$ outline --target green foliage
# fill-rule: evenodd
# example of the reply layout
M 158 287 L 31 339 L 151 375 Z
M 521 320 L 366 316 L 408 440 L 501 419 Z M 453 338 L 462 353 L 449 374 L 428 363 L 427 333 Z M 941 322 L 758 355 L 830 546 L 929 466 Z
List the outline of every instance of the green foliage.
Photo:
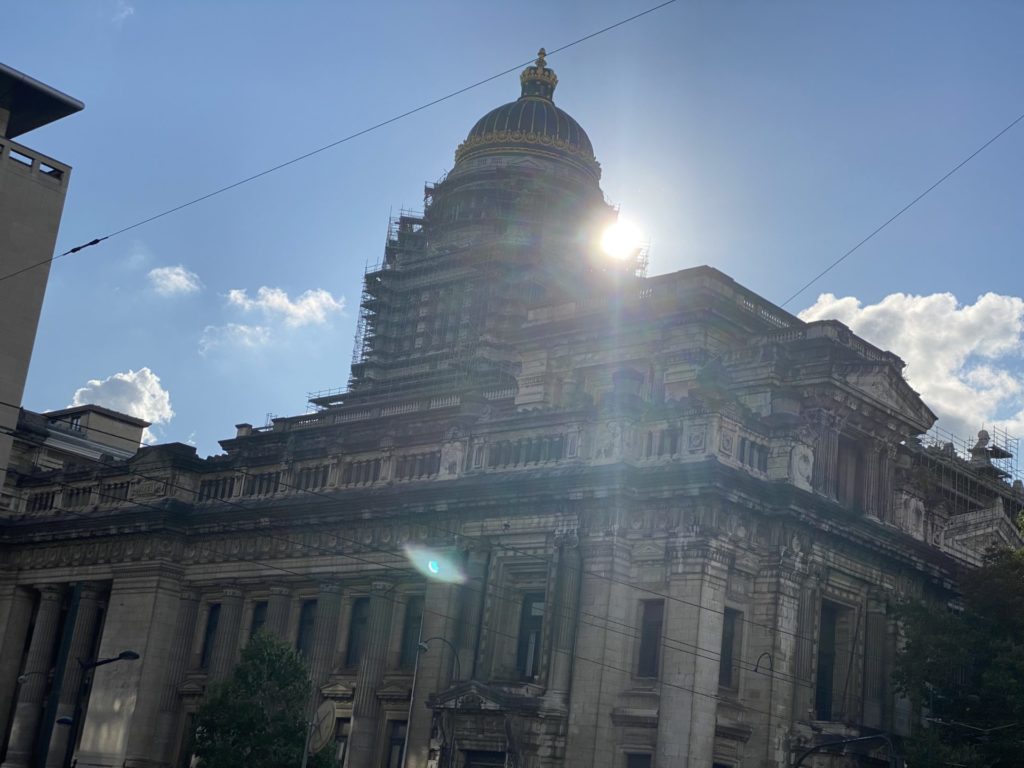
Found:
M 231 677 L 222 683 L 212 686 L 196 717 L 195 753 L 204 768 L 300 768 L 307 729 L 306 708 L 312 691 L 307 669 L 301 657 L 289 646 L 261 631 L 251 639 Z M 328 749 L 308 760 L 310 768 L 326 768 L 332 764 Z
M 907 604 L 900 610 L 907 643 L 898 658 L 895 679 L 898 687 L 927 718 L 907 746 L 907 763 L 914 768 L 951 765 L 972 768 L 1021 765 L 1024 739 L 1024 553 L 1002 551 L 991 554 L 984 566 L 964 576 L 962 583 L 962 610 L 956 612 L 920 604 Z

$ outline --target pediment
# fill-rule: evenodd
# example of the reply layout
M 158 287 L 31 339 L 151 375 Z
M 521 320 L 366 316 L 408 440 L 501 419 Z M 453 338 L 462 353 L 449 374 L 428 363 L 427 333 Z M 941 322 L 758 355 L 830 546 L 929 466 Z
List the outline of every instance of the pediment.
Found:
M 408 686 L 393 682 L 387 683 L 379 688 L 376 693 L 377 700 L 386 701 L 408 701 L 410 694 L 410 689 Z
M 331 680 L 320 688 L 321 692 L 324 697 L 330 699 L 344 701 L 351 701 L 354 693 L 354 685 L 342 680 Z
M 872 400 L 908 419 L 924 427 L 923 431 L 931 427 L 937 418 L 925 404 L 918 393 L 900 376 L 895 374 L 888 367 L 882 368 L 872 366 L 868 368 L 854 368 L 848 371 L 844 377 L 847 384 Z
M 455 712 L 489 712 L 522 711 L 534 712 L 538 710 L 540 702 L 537 698 L 513 693 L 475 681 L 467 681 L 429 698 L 427 704 L 434 709 L 443 709 Z

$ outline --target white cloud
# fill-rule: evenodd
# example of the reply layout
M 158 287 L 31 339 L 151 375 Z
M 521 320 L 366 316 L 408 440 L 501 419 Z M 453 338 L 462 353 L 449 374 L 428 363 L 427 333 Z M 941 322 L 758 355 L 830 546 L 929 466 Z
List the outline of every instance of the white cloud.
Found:
M 273 320 L 280 319 L 286 326 L 295 328 L 307 325 L 322 325 L 326 323 L 330 314 L 342 312 L 344 308 L 344 298 L 335 299 L 328 291 L 321 289 L 307 290 L 294 300 L 290 299 L 284 289 L 265 287 L 259 287 L 255 298 L 250 298 L 245 289 L 231 289 L 227 295 L 228 303 L 245 311 L 261 311 L 266 318 Z
M 197 274 L 189 270 L 182 265 L 168 267 L 158 267 L 149 271 L 148 277 L 153 288 L 159 295 L 168 297 L 195 293 L 202 289 L 202 284 Z
M 863 306 L 857 298 L 822 294 L 813 305 L 798 314 L 805 321 L 837 319 L 876 346 L 893 351 L 906 361 L 905 377 L 940 418 L 940 426 L 969 441 L 982 426 L 997 424 L 1018 435 L 1024 432 L 1024 298 L 988 293 L 981 296 L 972 304 L 960 304 L 951 292 L 920 296 L 898 293 L 889 295 L 876 304 Z
M 120 27 L 127 19 L 135 13 L 135 8 L 125 0 L 116 0 L 114 11 L 111 18 L 112 22 Z
M 75 391 L 70 406 L 93 404 L 109 408 L 151 422 L 154 426 L 168 423 L 174 416 L 169 393 L 160 383 L 160 378 L 146 366 L 136 371 L 118 372 L 102 380 L 97 379 L 89 380 L 85 386 Z M 156 440 L 148 428 L 143 434 L 143 442 L 149 444 Z
M 270 341 L 270 331 L 267 327 L 232 323 L 220 326 L 209 325 L 204 328 L 199 341 L 199 353 L 205 356 L 211 351 L 221 348 L 242 349 L 253 349 L 264 345 Z

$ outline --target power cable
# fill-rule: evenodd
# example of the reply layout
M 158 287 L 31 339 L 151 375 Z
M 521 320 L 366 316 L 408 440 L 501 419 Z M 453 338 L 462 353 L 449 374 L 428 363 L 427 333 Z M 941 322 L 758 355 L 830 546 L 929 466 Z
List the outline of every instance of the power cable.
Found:
M 286 161 L 187 201 L 74 247 L 60 254 L 52 256 L 0 277 L 1 282 L 33 269 L 49 264 L 58 259 L 75 253 L 209 199 L 297 163 L 446 101 L 532 64 L 536 58 L 516 65 L 377 123 Z M 666 0 L 661 3 L 549 51 L 546 55 L 551 56 L 641 18 L 672 4 L 678 0 Z
M 850 256 L 954 174 L 993 143 L 1009 131 L 1024 119 L 1024 113 L 1022 113 L 992 137 L 950 170 L 896 213 L 804 285 L 778 306 L 783 308 L 798 296 Z
M 305 574 L 280 566 L 263 561 L 244 557 L 235 558 L 235 562 L 244 562 L 272 569 L 308 580 L 313 574 Z M 578 654 L 574 651 L 572 655 L 574 659 L 594 664 L 598 666 L 629 675 L 633 675 L 633 671 L 597 659 L 593 659 Z M 729 701 L 720 696 L 666 681 L 659 678 L 658 685 L 676 688 L 691 693 L 720 701 Z M 686 648 L 674 647 L 668 642 L 678 642 L 666 634 L 662 634 L 660 638 L 665 646 L 672 650 L 693 655 L 698 658 L 713 661 L 720 661 L 720 656 L 714 657 L 701 656 Z M 603 626 L 595 625 L 585 621 L 580 622 L 604 631 L 615 633 L 635 640 L 639 639 L 639 635 L 622 632 Z M 423 611 L 447 622 L 460 620 L 452 615 L 432 610 L 424 605 Z M 513 635 L 496 627 L 488 626 L 488 631 L 500 637 L 515 641 L 519 639 L 517 635 Z M 422 580 L 426 578 L 412 569 L 397 569 L 384 563 L 373 561 L 365 561 L 376 567 L 389 568 L 411 573 L 417 576 Z M 196 543 L 197 549 L 202 549 L 218 557 L 223 554 L 213 548 Z M 86 514 L 59 507 L 60 511 L 75 517 L 89 518 Z M 384 597 L 388 601 L 395 605 L 404 607 L 408 603 L 392 597 Z M 793 677 L 792 682 L 807 687 L 812 687 L 810 682 Z M 760 672 L 767 676 L 784 678 L 783 673 L 776 673 L 773 669 L 768 672 Z M 308 545 L 288 539 L 270 536 L 277 539 L 307 547 L 313 548 Z M 151 508 L 162 513 L 167 511 L 153 505 L 140 504 L 140 506 Z M 752 707 L 746 707 L 750 711 L 766 715 L 769 713 Z M 63 487 L 75 488 L 69 483 L 58 481 L 57 484 Z M 482 589 L 471 589 L 486 597 L 486 592 Z M 761 671 L 754 667 L 749 666 L 744 669 L 756 672 Z M 496 595 L 497 599 L 505 599 Z M 23 474 L 15 471 L 16 474 Z M 518 600 L 515 605 L 519 605 Z
M 345 553 L 339 553 L 335 550 L 301 542 L 296 542 L 289 538 L 277 536 L 264 531 L 261 533 L 269 538 L 291 544 L 295 544 L 309 550 L 316 551 L 334 556 L 341 555 L 374 567 L 381 567 L 414 576 L 422 576 L 419 572 L 411 568 L 402 568 L 373 560 L 369 560 Z M 580 622 L 601 630 L 608 631 L 625 636 L 635 640 L 639 639 L 634 626 L 605 617 L 590 613 L 580 609 L 580 615 L 590 617 L 602 623 L 598 624 L 580 618 Z M 661 638 L 663 642 L 680 644 L 687 647 L 669 646 L 674 650 L 684 652 L 706 660 L 720 661 L 720 652 L 706 648 L 663 634 Z M 194 494 L 194 490 L 171 482 L 162 478 L 148 476 L 128 468 L 127 473 L 148 481 L 164 483 L 167 487 L 185 491 Z M 395 551 L 369 545 L 358 540 L 335 534 L 331 534 L 340 540 L 345 541 L 363 549 L 367 549 L 391 556 L 396 555 Z M 525 550 L 500 543 L 496 543 L 497 547 L 514 553 L 541 561 L 544 565 L 549 565 L 549 558 L 534 554 Z M 642 589 L 662 599 L 674 599 L 692 607 L 703 608 L 704 606 L 677 598 L 667 594 L 638 587 L 616 579 L 616 583 L 635 589 Z M 435 525 L 428 525 L 428 527 L 443 535 L 449 536 L 454 540 L 474 540 L 479 538 L 446 529 Z M 770 676 L 779 678 L 784 680 L 790 678 L 791 682 L 810 687 L 810 682 L 797 676 L 786 673 L 776 672 L 772 668 Z M 756 664 L 751 664 L 748 659 L 737 656 L 733 660 L 740 668 L 755 671 L 759 671 Z M 219 499 L 219 502 L 241 509 L 250 513 L 256 511 L 242 503 L 231 500 Z M 773 627 L 744 619 L 742 623 L 760 626 L 774 634 L 779 634 L 780 630 Z M 325 498 L 333 503 L 337 504 L 339 499 L 307 489 L 295 489 Z M 130 502 L 146 508 L 153 509 L 164 514 L 165 510 L 148 503 L 132 501 Z M 520 595 L 514 593 L 512 599 L 494 595 L 499 599 L 518 606 Z M 67 510 L 60 510 L 72 515 L 88 519 L 88 515 Z M 81 457 L 105 468 L 109 466 L 97 460 L 86 457 Z M 242 562 L 250 562 L 254 564 L 261 564 L 263 562 L 244 558 L 236 558 Z M 57 485 L 69 488 L 78 487 L 62 481 L 57 481 Z M 581 576 L 585 575 L 604 576 L 595 572 L 581 570 Z M 625 628 L 627 632 L 616 630 L 608 624 L 616 624 Z M 122 436 L 97 429 L 93 430 L 118 437 Z M 4 432 L 13 435 L 12 431 L 0 428 L 0 432 Z M 235 470 L 244 476 L 249 476 L 244 470 Z M 126 501 L 115 496 L 107 495 L 113 499 L 119 501 Z M 20 477 L 31 477 L 23 473 L 15 471 Z M 494 590 L 502 588 L 491 585 L 490 589 Z M 103 495 L 101 490 L 97 489 L 97 493 Z M 7 405 L 2 400 L 1 405 Z M 23 501 L 28 502 L 27 496 Z M 505 591 L 512 591 L 505 587 Z M 701 654 L 712 654 L 711 656 Z

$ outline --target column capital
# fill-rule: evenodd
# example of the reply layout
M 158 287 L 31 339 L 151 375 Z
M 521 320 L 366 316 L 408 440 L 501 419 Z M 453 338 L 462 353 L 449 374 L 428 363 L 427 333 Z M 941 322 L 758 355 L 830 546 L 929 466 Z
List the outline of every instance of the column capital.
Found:
M 331 581 L 323 581 L 318 586 L 318 591 L 322 594 L 340 594 L 343 590 L 342 586 L 339 582 Z
M 238 599 L 240 600 L 243 596 L 243 592 L 241 589 L 233 587 L 227 587 L 222 590 L 222 595 L 224 599 Z
M 395 586 L 394 582 L 382 579 L 377 579 L 372 582 L 371 587 L 373 593 L 383 593 L 391 590 Z
M 272 596 L 278 596 L 291 597 L 292 593 L 291 589 L 289 587 L 279 586 L 272 586 L 269 590 L 269 594 Z
M 41 599 L 48 601 L 61 599 L 63 595 L 65 585 L 57 583 L 36 584 L 34 587 L 40 594 Z

